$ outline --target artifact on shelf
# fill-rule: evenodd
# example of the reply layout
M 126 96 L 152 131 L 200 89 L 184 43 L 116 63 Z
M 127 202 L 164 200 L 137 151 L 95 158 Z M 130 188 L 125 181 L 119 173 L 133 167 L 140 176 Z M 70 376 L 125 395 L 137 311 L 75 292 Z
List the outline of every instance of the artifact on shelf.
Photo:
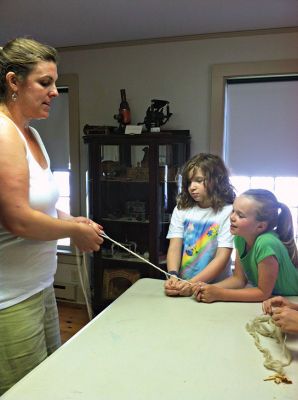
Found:
M 112 258 L 113 257 L 117 257 L 115 256 L 122 258 L 131 258 L 131 255 L 121 249 L 122 248 L 118 246 L 113 243 L 111 247 Z M 120 243 L 120 244 L 128 249 L 133 252 L 136 252 L 137 246 L 136 242 L 131 241 L 127 241 L 123 243 L 118 242 Z
M 122 175 L 124 171 L 123 172 L 123 167 L 121 166 L 119 162 L 110 160 L 105 160 L 101 162 L 102 173 L 103 175 L 104 176 L 108 178 L 113 178 Z
M 125 133 L 125 127 L 131 123 L 131 115 L 130 108 L 128 102 L 126 98 L 126 92 L 125 88 L 120 90 L 121 100 L 119 108 L 119 113 L 113 116 L 118 121 L 119 125 L 118 129 L 117 129 L 113 132 L 118 133 Z
M 110 134 L 114 132 L 117 127 L 113 126 L 105 126 L 107 125 L 102 126 L 98 126 L 90 125 L 86 124 L 83 129 L 85 135 L 94 134 Z
M 143 122 L 138 124 L 144 124 L 147 130 L 153 132 L 160 132 L 160 127 L 164 125 L 169 119 L 173 115 L 170 111 L 169 105 L 169 101 L 164 100 L 152 99 L 151 104 L 148 108 Z

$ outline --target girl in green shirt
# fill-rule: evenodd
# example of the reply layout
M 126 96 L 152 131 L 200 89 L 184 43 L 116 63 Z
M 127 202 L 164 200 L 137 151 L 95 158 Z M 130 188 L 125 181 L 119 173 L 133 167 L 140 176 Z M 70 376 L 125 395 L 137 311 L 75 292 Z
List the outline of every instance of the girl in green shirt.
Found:
M 262 189 L 250 189 L 235 199 L 230 219 L 231 225 L 230 231 L 235 236 L 234 240 L 236 251 L 235 268 L 233 276 L 213 285 L 209 285 L 202 282 L 193 287 L 193 291 L 197 301 L 207 302 L 220 301 L 241 301 L 246 302 L 263 301 L 267 299 L 273 294 L 286 295 L 298 295 L 298 261 L 297 248 L 294 240 L 292 216 L 288 207 L 284 203 L 279 203 L 272 192 Z

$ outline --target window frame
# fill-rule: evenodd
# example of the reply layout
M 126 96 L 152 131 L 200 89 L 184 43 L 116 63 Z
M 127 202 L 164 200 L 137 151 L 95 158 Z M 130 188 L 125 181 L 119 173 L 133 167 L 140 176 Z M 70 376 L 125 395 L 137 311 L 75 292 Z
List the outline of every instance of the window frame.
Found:
M 69 179 L 70 197 L 70 214 L 76 216 L 81 215 L 81 202 L 80 189 L 81 185 L 80 168 L 80 131 L 79 108 L 79 82 L 77 74 L 61 74 L 56 83 L 57 88 L 68 88 L 69 114 L 69 152 L 70 164 L 71 166 Z M 71 242 L 69 246 L 58 246 L 58 253 L 68 253 L 75 254 L 75 248 Z
M 210 123 L 210 152 L 218 155 L 223 156 L 224 144 L 224 129 L 226 93 L 226 86 L 229 79 L 253 78 L 271 76 L 271 77 L 298 75 L 298 59 L 290 59 L 288 60 L 282 60 L 240 63 L 218 64 L 212 65 L 211 82 L 211 100 Z

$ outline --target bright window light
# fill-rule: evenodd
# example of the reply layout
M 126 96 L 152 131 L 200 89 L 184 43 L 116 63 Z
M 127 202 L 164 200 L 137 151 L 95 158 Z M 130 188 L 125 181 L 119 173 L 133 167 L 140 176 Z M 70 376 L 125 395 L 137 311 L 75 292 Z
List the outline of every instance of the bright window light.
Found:
M 286 204 L 289 208 L 292 214 L 294 230 L 294 234 L 296 239 L 296 243 L 298 244 L 298 177 L 264 177 L 252 176 L 254 177 L 246 176 L 231 176 L 231 182 L 235 189 L 237 195 L 239 195 L 245 191 L 252 188 L 260 188 L 269 190 L 273 192 L 277 198 L 279 202 Z
M 53 174 L 59 190 L 60 196 L 56 205 L 56 208 L 68 214 L 70 214 L 70 184 L 69 179 L 70 175 L 70 171 L 53 171 Z M 70 239 L 68 238 L 58 239 L 58 249 L 65 248 L 69 248 L 70 246 Z

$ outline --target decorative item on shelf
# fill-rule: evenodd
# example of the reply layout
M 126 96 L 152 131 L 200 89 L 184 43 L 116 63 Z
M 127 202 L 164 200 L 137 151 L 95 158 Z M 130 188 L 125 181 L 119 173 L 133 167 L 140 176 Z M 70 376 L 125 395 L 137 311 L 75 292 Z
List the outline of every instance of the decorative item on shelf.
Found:
M 111 251 L 112 257 L 114 257 L 118 256 L 121 258 L 130 258 L 131 256 L 130 254 L 122 250 L 121 247 L 118 246 L 113 243 L 111 247 Z M 136 252 L 137 246 L 136 242 L 131 241 L 127 241 L 123 243 L 118 242 L 121 244 L 121 245 L 134 252 Z
M 128 218 L 129 219 L 139 221 L 145 221 L 146 217 L 146 207 L 145 202 L 139 201 L 127 201 L 125 204 L 125 212 Z
M 120 175 L 122 170 L 121 167 L 120 163 L 115 161 L 109 160 L 105 160 L 101 162 L 102 172 L 103 176 L 107 177 L 108 178 L 115 177 Z
M 83 129 L 83 130 L 86 135 L 91 134 L 109 134 L 113 132 L 116 128 L 115 126 L 93 126 L 86 124 Z
M 143 159 L 141 161 L 141 167 L 148 167 L 149 163 L 149 146 L 147 146 L 142 149 L 142 150 L 144 153 Z
M 128 167 L 126 172 L 127 174 L 127 179 L 131 180 L 140 181 L 148 181 L 149 177 L 149 168 L 147 167 L 142 167 L 139 166 L 135 167 Z
M 120 219 L 123 215 L 121 209 L 116 208 L 115 210 L 115 207 L 111 213 L 110 211 L 107 215 L 107 219 L 108 218 L 112 220 L 115 220 Z
M 103 298 L 107 300 L 114 300 L 118 297 L 130 287 L 134 283 L 140 278 L 140 272 L 134 270 L 124 269 L 114 269 L 110 270 L 105 268 L 103 275 Z
M 172 115 L 169 108 L 169 102 L 165 100 L 152 99 L 151 104 L 148 108 L 143 122 L 138 125 L 144 124 L 145 125 L 147 130 L 153 132 L 158 132 L 160 131 L 160 127 L 166 123 Z
M 149 177 L 149 168 L 147 167 L 135 166 L 137 167 L 128 167 L 126 170 L 126 176 L 128 180 L 141 181 L 148 181 Z M 173 167 L 169 167 L 167 165 L 163 166 L 159 166 L 159 181 L 162 182 L 175 181 L 176 177 L 176 169 Z
M 118 121 L 119 125 L 118 129 L 114 130 L 114 133 L 125 133 L 125 127 L 131 123 L 131 114 L 129 105 L 126 98 L 126 92 L 125 88 L 120 90 L 121 100 L 119 108 L 119 113 L 113 116 Z

